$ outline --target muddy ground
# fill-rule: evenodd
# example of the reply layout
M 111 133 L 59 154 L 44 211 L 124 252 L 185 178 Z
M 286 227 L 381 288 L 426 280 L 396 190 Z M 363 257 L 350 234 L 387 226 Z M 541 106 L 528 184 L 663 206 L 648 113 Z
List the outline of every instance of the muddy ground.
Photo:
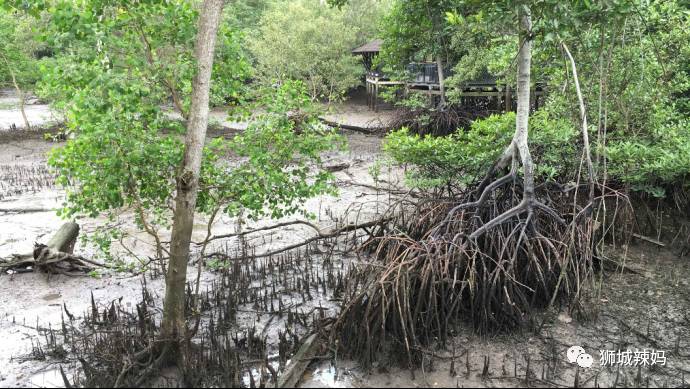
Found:
M 680 257 L 675 249 L 642 242 L 633 242 L 627 246 L 608 247 L 608 255 L 627 264 L 631 271 L 606 273 L 602 293 L 584 315 L 570 315 L 565 308 L 545 317 L 540 328 L 519 333 L 480 337 L 461 325 L 457 329 L 459 335 L 444 349 L 430 348 L 424 368 L 412 372 L 392 366 L 384 354 L 372 371 L 363 371 L 355 361 L 342 360 L 314 362 L 302 380 L 302 387 L 399 387 L 403 386 L 468 387 L 574 386 L 576 378 L 580 386 L 620 386 L 681 387 L 690 383 L 690 258 Z M 123 304 L 135 304 L 141 297 L 141 276 L 127 272 L 106 271 L 98 277 L 48 276 L 34 273 L 0 276 L 0 387 L 62 387 L 56 359 L 37 360 L 31 353 L 40 339 L 35 327 L 58 326 L 64 303 L 76 314 L 88 310 L 91 293 L 99 306 L 122 297 Z M 65 193 L 47 182 L 45 167 L 46 152 L 62 144 L 44 140 L 43 131 L 9 130 L 11 122 L 19 124 L 11 96 L 5 96 L 0 107 L 0 176 L 0 209 L 31 208 L 31 212 L 0 212 L 0 257 L 28 251 L 36 241 L 44 241 L 64 222 L 54 214 Z M 310 200 L 306 207 L 317 215 L 315 223 L 325 230 L 348 221 L 373 219 L 394 199 L 375 187 L 404 188 L 401 168 L 384 167 L 380 182 L 374 182 L 369 171 L 381 154 L 382 137 L 344 130 L 350 149 L 327 156 L 329 165 L 343 169 L 336 172 L 340 194 Z M 600 366 L 600 350 L 627 350 L 663 350 L 667 363 L 648 366 Z M 252 243 L 258 252 L 279 248 L 312 236 L 313 232 L 299 225 L 253 236 Z M 344 104 L 335 107 L 326 119 L 375 128 L 387 119 L 390 112 L 374 114 L 361 105 Z M 130 213 L 122 212 L 119 220 L 130 234 L 122 243 L 142 257 L 152 253 L 152 241 L 133 227 Z M 580 345 L 595 359 L 592 368 L 580 368 L 567 362 L 566 350 L 573 345 Z M 219 127 L 213 135 L 223 135 L 242 128 L 241 124 L 226 122 L 222 111 L 216 111 L 214 118 Z M 30 116 L 33 125 L 48 125 L 54 117 L 45 105 L 29 108 L 43 115 Z M 216 233 L 236 231 L 237 221 L 224 216 L 213 225 Z M 160 300 L 164 282 L 159 278 L 148 278 L 148 287 Z M 82 232 L 87 233 L 106 221 L 99 219 L 81 219 Z M 80 242 L 75 249 L 77 253 L 98 259 L 98 251 Z M 333 315 L 338 308 L 324 296 L 318 297 L 310 305 L 323 305 Z M 219 274 L 207 268 L 202 274 L 202 288 L 213 283 Z M 203 238 L 205 226 L 201 218 L 195 231 L 195 240 Z M 248 319 L 261 325 L 281 326 L 263 317 Z M 243 227 L 252 228 L 269 225 L 277 221 L 263 220 Z M 126 260 L 133 260 L 121 246 L 114 251 Z M 12 177 L 25 174 L 37 178 L 30 182 Z M 238 243 L 232 240 L 218 245 L 233 246 Z M 342 258 L 350 265 L 358 266 L 351 258 Z M 23 185 L 19 193 L 12 193 L 19 184 Z M 190 268 L 190 279 L 197 274 Z

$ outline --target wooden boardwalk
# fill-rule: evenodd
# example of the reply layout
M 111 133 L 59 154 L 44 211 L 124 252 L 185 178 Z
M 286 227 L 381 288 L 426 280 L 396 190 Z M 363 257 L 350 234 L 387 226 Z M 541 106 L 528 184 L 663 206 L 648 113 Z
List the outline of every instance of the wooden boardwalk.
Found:
M 411 93 L 421 93 L 430 96 L 436 96 L 440 95 L 440 85 L 437 83 L 424 83 L 404 81 L 389 80 L 383 77 L 367 76 L 366 81 L 367 101 L 368 107 L 376 112 L 378 111 L 379 91 L 383 87 L 399 86 L 403 91 L 404 96 L 408 96 Z M 467 97 L 496 99 L 500 101 L 502 106 L 505 111 L 510 111 L 514 109 L 513 101 L 515 100 L 515 90 L 508 85 L 485 82 L 473 82 L 462 85 L 462 91 L 458 94 L 462 98 Z M 534 103 L 534 109 L 538 108 L 541 98 L 546 94 L 546 87 L 538 85 L 532 91 L 532 100 Z M 457 87 L 446 87 L 446 94 Z

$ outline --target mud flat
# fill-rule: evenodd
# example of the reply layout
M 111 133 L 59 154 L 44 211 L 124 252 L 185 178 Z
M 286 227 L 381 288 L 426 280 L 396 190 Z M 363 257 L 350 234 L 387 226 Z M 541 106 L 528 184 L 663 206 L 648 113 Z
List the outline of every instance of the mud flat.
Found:
M 633 272 L 605 272 L 605 284 L 597 303 L 585 312 L 568 313 L 565 308 L 545 318 L 538 328 L 518 333 L 479 337 L 461 323 L 446 348 L 432 347 L 425 351 L 425 366 L 412 372 L 393 363 L 394 356 L 383 355 L 371 371 L 365 371 L 355 361 L 339 358 L 314 362 L 302 379 L 302 387 L 444 387 L 475 386 L 482 387 L 563 386 L 606 387 L 617 386 L 682 387 L 690 382 L 690 260 L 672 249 L 637 241 L 629 246 L 607 247 L 608 256 L 624 262 Z M 77 317 L 90 309 L 92 296 L 99 309 L 119 300 L 124 307 L 133 307 L 142 297 L 142 275 L 106 270 L 97 277 L 71 277 L 33 273 L 0 276 L 0 387 L 63 387 L 58 365 L 74 366 L 75 361 L 36 355 L 36 345 L 44 341 L 45 328 L 56 328 L 63 318 L 65 306 Z M 53 211 L 64 200 L 64 192 L 50 183 L 45 171 L 46 152 L 62 144 L 45 141 L 40 131 L 9 134 L 0 140 L 0 170 L 6 190 L 0 199 L 0 209 L 34 209 L 30 212 L 0 212 L 0 257 L 30 249 L 35 241 L 47 239 L 63 222 Z M 349 150 L 328 155 L 326 164 L 335 168 L 340 190 L 338 196 L 323 196 L 309 201 L 305 207 L 316 215 L 315 224 L 325 230 L 350 222 L 369 220 L 378 216 L 394 198 L 377 188 L 404 188 L 402 169 L 383 167 L 380 182 L 374 182 L 368 171 L 380 157 L 381 137 L 343 130 L 349 141 Z M 241 250 L 245 243 L 257 253 L 278 249 L 313 236 L 313 230 L 305 226 L 293 225 L 279 229 L 253 234 L 244 242 L 232 238 L 209 247 L 208 252 Z M 243 306 L 238 313 L 237 322 L 245 329 L 252 327 L 269 338 L 269 352 L 277 347 L 276 337 L 286 328 L 288 318 L 278 318 L 255 307 Z M 326 264 L 323 254 L 334 250 L 328 241 L 309 247 L 309 254 L 284 254 L 307 266 L 319 278 L 329 269 L 345 269 L 366 258 L 338 255 L 330 257 L 337 262 Z M 286 306 L 298 305 L 303 312 L 322 312 L 326 315 L 336 315 L 338 306 L 331 293 L 317 285 L 308 298 L 296 293 L 280 293 Z M 665 364 L 600 366 L 600 350 L 664 351 Z M 123 210 L 117 221 L 129 234 L 122 244 L 142 257 L 153 255 L 153 241 L 134 227 L 131 214 Z M 566 349 L 577 344 L 593 356 L 594 366 L 586 369 L 570 364 L 566 358 Z M 201 291 L 211 289 L 225 276 L 209 266 L 201 274 Z M 150 274 L 145 281 L 153 299 L 160 305 L 164 288 L 162 278 Z M 221 216 L 214 225 L 214 233 L 235 232 L 237 219 Z M 78 254 L 98 259 L 98 251 L 79 240 L 75 249 Z M 246 284 L 253 293 L 261 293 L 273 281 L 269 277 Z M 98 218 L 78 220 L 84 234 L 107 221 Z M 244 229 L 259 228 L 295 218 L 263 220 L 245 225 Z M 205 226 L 201 218 L 196 225 L 193 240 L 202 240 L 205 234 Z M 118 241 L 114 252 L 124 260 L 135 261 Z M 354 121 L 363 125 L 372 124 L 369 112 L 361 111 Z M 41 178 L 17 189 L 27 171 Z M 258 268 L 268 263 L 264 259 L 241 264 L 247 269 Z M 331 120 L 347 116 L 347 106 L 336 113 Z M 189 268 L 190 282 L 196 277 L 196 268 Z M 300 268 L 292 268 L 290 275 L 299 274 Z M 221 128 L 215 135 L 224 136 Z
M 362 371 L 354 361 L 342 361 L 334 368 L 329 361 L 315 365 L 302 383 L 303 387 L 567 387 L 574 387 L 576 375 L 579 387 L 687 387 L 690 380 L 690 259 L 678 258 L 678 252 L 645 243 L 609 249 L 609 254 L 625 259 L 627 265 L 636 272 L 606 274 L 607 280 L 597 305 L 588 314 L 589 318 L 574 318 L 564 310 L 547 318 L 538 330 L 482 337 L 474 334 L 468 327 L 459 327 L 457 334 L 445 349 L 430 347 L 424 369 L 417 369 L 413 372 L 393 366 L 390 362 L 395 356 L 383 357 L 371 371 Z M 566 352 L 573 344 L 583 347 L 594 359 L 593 367 L 585 369 L 568 362 Z M 633 358 L 630 364 L 601 365 L 601 351 L 631 350 Z M 665 363 L 658 362 L 645 364 L 634 362 L 635 351 L 663 352 Z
M 71 277 L 33 273 L 0 275 L 0 338 L 3 346 L 0 350 L 0 387 L 40 387 L 63 386 L 62 377 L 56 373 L 58 359 L 36 355 L 36 345 L 42 341 L 43 330 L 58 326 L 65 314 L 64 307 L 77 317 L 90 310 L 91 294 L 99 308 L 117 300 L 125 307 L 134 307 L 142 296 L 142 276 L 124 272 L 104 271 L 97 277 Z M 26 132 L 0 144 L 0 171 L 4 171 L 5 190 L 0 205 L 0 258 L 30 250 L 34 242 L 46 240 L 64 221 L 54 214 L 64 199 L 64 192 L 50 181 L 50 175 L 45 176 L 46 153 L 53 147 L 61 147 L 61 143 L 45 141 L 39 133 Z M 368 172 L 380 152 L 381 138 L 353 132 L 343 131 L 349 141 L 349 150 L 326 155 L 326 165 L 334 167 L 339 189 L 339 196 L 324 196 L 309 200 L 305 208 L 316 216 L 315 224 L 324 231 L 344 223 L 368 220 L 384 210 L 388 197 L 376 190 L 377 186 L 402 186 L 402 171 L 390 169 L 381 173 L 385 183 L 375 183 Z M 258 253 L 298 243 L 313 236 L 315 231 L 308 227 L 297 225 L 250 235 L 244 243 L 251 246 Z M 115 220 L 129 235 L 121 242 L 114 243 L 114 252 L 121 260 L 134 262 L 125 246 L 144 258 L 154 253 L 152 239 L 136 230 L 131 213 L 124 211 Z M 273 337 L 285 323 L 263 315 L 247 312 L 239 315 L 238 322 L 247 327 L 254 326 Z M 307 311 L 317 306 L 334 314 L 337 306 L 324 295 L 315 294 L 312 300 L 300 307 Z M 214 224 L 214 233 L 219 234 L 236 231 L 238 221 L 229 217 L 220 217 Z M 164 285 L 162 277 L 147 277 L 147 286 L 158 303 L 162 300 Z M 231 238 L 208 246 L 207 252 L 232 250 L 240 245 L 238 239 Z M 201 275 L 201 291 L 209 288 L 218 280 L 219 272 L 206 268 Z M 100 259 L 96 249 L 78 240 L 74 252 L 89 258 Z M 86 218 L 78 221 L 84 234 L 92 231 L 107 220 Z M 297 219 L 292 217 L 281 220 L 262 220 L 244 225 L 245 230 Z M 192 240 L 203 240 L 206 232 L 204 220 L 199 218 Z M 189 281 L 196 279 L 195 267 L 189 269 Z M 320 267 L 313 271 L 318 275 Z
M 24 123 L 19 106 L 19 100 L 14 89 L 0 89 L 0 132 L 7 131 L 11 128 L 20 128 L 24 127 Z M 28 98 L 24 109 L 31 125 L 38 127 L 46 127 L 59 121 L 58 115 L 53 112 L 47 104 L 42 103 L 35 98 Z

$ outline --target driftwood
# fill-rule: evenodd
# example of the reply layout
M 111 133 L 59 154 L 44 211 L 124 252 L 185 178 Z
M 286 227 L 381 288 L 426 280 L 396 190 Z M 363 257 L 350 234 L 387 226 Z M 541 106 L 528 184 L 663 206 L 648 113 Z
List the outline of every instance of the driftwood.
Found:
M 632 235 L 633 237 L 656 245 L 661 247 L 665 247 L 666 245 L 662 242 L 659 240 L 649 237 L 634 233 Z
M 0 213 L 33 213 L 48 212 L 52 212 L 56 210 L 55 208 L 35 207 L 17 207 L 15 208 L 0 208 Z
M 0 270 L 4 271 L 11 270 L 16 270 L 19 272 L 25 272 L 29 269 L 38 269 L 44 272 L 58 274 L 72 275 L 91 271 L 96 267 L 102 267 L 102 265 L 79 256 L 73 254 L 74 247 L 79 233 L 79 226 L 77 223 L 69 222 L 62 225 L 50 240 L 45 244 L 36 243 L 32 253 L 12 255 L 9 259 L 0 260 Z
M 340 123 L 333 122 L 324 118 L 319 118 L 320 121 L 330 127 L 345 129 L 359 132 L 367 134 L 374 134 L 384 132 L 389 128 L 385 126 L 369 127 L 365 127 Z
M 320 335 L 318 333 L 309 336 L 296 353 L 291 359 L 291 361 L 286 367 L 279 378 L 277 387 L 282 388 L 295 388 L 304 375 L 305 371 L 316 355 L 322 344 Z
M 324 166 L 324 169 L 330 172 L 336 172 L 348 169 L 351 165 L 349 163 L 343 162 L 341 163 L 337 163 L 329 165 Z

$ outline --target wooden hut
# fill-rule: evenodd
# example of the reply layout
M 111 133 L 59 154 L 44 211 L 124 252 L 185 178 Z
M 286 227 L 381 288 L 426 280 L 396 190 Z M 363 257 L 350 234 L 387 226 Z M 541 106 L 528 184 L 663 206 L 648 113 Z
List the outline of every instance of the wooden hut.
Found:
M 368 74 L 374 70 L 373 68 L 372 70 L 374 59 L 380 52 L 383 40 L 379 39 L 376 39 L 352 50 L 353 55 L 362 55 L 362 61 Z
M 366 86 L 368 106 L 375 111 L 378 109 L 378 96 L 380 87 L 396 85 L 403 87 L 404 93 L 424 93 L 432 98 L 441 94 L 436 62 L 410 63 L 406 68 L 409 78 L 401 80 L 393 80 L 387 77 L 379 68 L 374 66 L 374 61 L 380 52 L 383 43 L 382 39 L 376 39 L 352 50 L 352 54 L 362 56 L 362 62 L 366 70 Z M 462 90 L 459 95 L 463 100 L 489 99 L 495 102 L 496 106 L 500 106 L 502 110 L 509 111 L 514 108 L 513 104 L 515 90 L 508 85 L 497 84 L 496 80 L 492 77 L 485 75 L 475 80 L 468 82 L 461 86 Z M 540 98 L 545 92 L 545 85 L 538 82 L 532 93 L 533 110 L 538 108 Z M 452 67 L 443 71 L 448 78 L 452 73 Z

